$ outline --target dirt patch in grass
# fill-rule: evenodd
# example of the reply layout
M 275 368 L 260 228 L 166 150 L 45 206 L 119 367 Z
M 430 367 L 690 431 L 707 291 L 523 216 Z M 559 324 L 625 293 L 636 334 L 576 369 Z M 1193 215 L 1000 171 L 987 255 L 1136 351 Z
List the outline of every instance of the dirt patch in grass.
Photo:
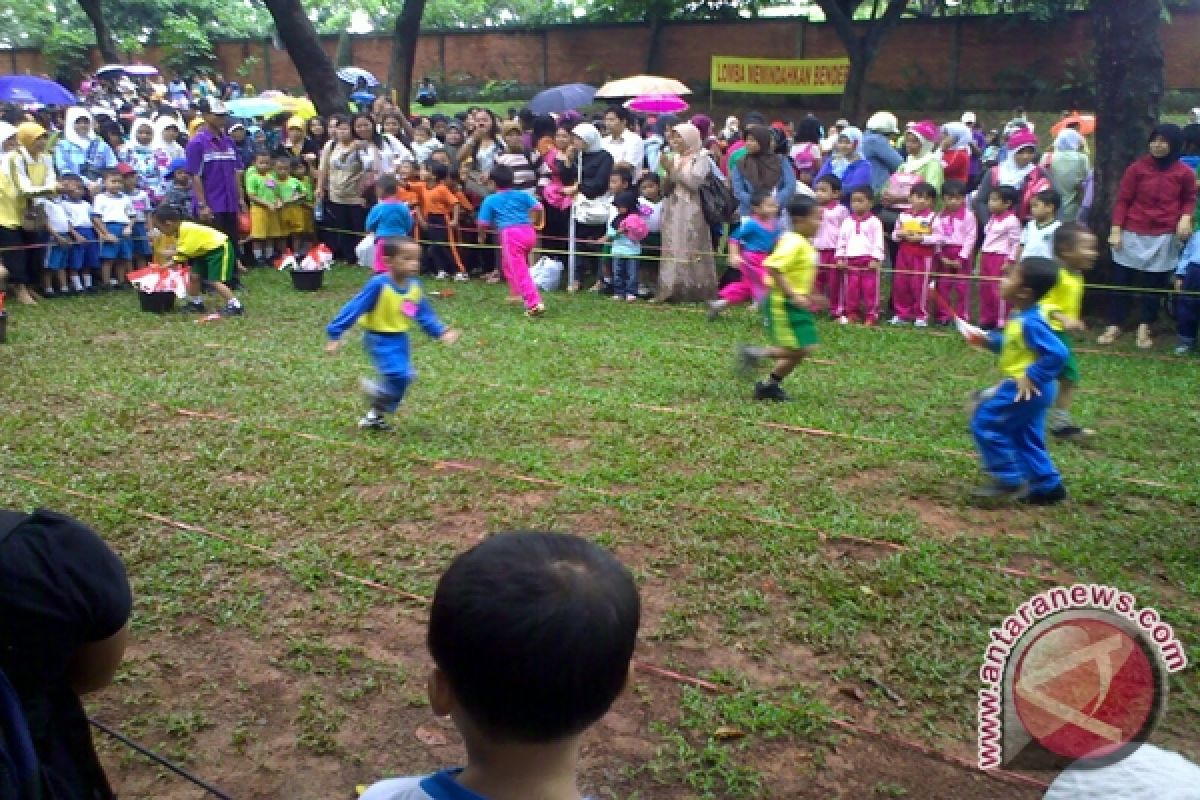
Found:
M 900 498 L 902 506 L 916 515 L 921 527 L 921 532 L 938 539 L 953 539 L 965 533 L 972 534 L 971 528 L 962 517 L 958 510 L 945 507 L 930 499 L 906 497 Z
M 836 488 L 840 491 L 849 493 L 864 490 L 875 490 L 881 487 L 889 485 L 897 475 L 895 467 L 873 467 L 856 471 L 835 481 Z

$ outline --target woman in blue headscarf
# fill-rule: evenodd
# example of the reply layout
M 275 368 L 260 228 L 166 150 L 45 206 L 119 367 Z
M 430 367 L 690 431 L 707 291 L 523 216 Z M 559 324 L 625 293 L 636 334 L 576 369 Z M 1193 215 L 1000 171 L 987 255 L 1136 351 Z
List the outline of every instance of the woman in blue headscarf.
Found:
M 861 130 L 855 127 L 847 127 L 840 132 L 836 143 L 834 155 L 824 163 L 815 180 L 827 175 L 832 175 L 838 178 L 842 187 L 842 202 L 848 206 L 851 189 L 872 186 L 871 163 L 863 158 L 860 149 L 863 136 Z

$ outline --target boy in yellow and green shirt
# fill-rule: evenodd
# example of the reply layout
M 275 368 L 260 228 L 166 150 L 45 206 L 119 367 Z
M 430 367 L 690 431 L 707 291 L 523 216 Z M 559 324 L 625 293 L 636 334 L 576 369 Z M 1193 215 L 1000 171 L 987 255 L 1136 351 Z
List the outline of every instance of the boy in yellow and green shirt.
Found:
M 1067 333 L 1087 330 L 1081 316 L 1084 292 L 1084 272 L 1093 268 L 1098 254 L 1096 237 L 1086 227 L 1078 223 L 1069 222 L 1061 225 L 1055 233 L 1053 243 L 1055 258 L 1060 265 L 1057 282 L 1040 302 L 1051 328 L 1067 348 L 1067 358 L 1059 378 L 1058 396 L 1048 415 L 1048 427 L 1051 435 L 1060 440 L 1077 440 L 1094 435 L 1094 431 L 1079 426 L 1072 419 L 1070 413 L 1071 399 L 1080 379 L 1078 367 Z
M 233 245 L 226 234 L 212 227 L 182 219 L 179 209 L 173 206 L 162 206 L 154 214 L 154 226 L 164 234 L 175 239 L 174 261 L 189 264 L 189 298 L 184 310 L 199 313 L 206 312 L 202 292 L 202 284 L 207 282 L 226 304 L 220 311 L 222 316 L 238 316 L 245 312 L 242 305 L 229 286 L 235 275 L 237 259 Z

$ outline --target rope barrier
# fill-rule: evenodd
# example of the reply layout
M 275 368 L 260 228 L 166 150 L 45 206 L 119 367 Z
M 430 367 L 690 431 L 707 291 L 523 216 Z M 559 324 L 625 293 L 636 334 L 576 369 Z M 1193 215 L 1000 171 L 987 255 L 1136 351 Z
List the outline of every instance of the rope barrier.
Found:
M 232 796 L 145 746 L 133 740 L 111 727 L 89 716 L 87 721 L 94 727 L 155 763 L 167 769 L 221 800 L 233 800 Z

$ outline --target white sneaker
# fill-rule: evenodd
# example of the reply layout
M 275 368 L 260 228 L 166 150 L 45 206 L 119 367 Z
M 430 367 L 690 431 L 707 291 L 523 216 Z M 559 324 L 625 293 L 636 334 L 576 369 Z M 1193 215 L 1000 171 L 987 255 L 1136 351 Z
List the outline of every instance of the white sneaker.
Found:
M 928 327 L 928 322 L 924 319 L 919 319 L 914 322 L 914 327 L 919 328 L 924 328 Z
M 906 324 L 904 320 L 902 320 L 898 315 L 892 317 L 889 321 L 889 325 L 897 326 Z
M 1097 339 L 1097 343 L 1103 345 L 1112 345 L 1121 335 L 1123 330 L 1118 326 L 1108 326 L 1102 334 Z
M 442 270 L 437 273 L 436 278 L 438 280 L 448 280 L 450 276 L 446 271 Z
M 453 278 L 454 282 L 464 283 L 469 282 L 469 276 L 466 272 L 461 272 L 456 274 Z
M 848 325 L 849 321 L 848 317 L 844 315 L 837 318 L 837 323 L 840 325 Z

